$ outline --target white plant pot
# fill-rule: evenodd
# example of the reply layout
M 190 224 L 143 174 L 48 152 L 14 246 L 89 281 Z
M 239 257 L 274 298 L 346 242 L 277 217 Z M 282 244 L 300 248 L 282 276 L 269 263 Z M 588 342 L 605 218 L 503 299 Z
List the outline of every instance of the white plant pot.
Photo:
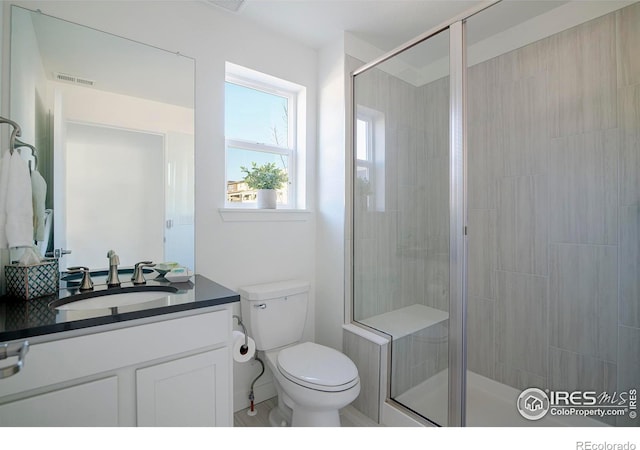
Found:
M 257 209 L 276 209 L 277 201 L 277 191 L 274 189 L 261 189 L 257 191 Z

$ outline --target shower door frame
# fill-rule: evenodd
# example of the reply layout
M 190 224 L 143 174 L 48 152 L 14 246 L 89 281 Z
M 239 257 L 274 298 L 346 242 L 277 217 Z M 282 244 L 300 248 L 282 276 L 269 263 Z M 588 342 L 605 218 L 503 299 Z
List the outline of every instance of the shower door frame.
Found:
M 466 426 L 466 329 L 468 237 L 467 226 L 466 182 L 467 178 L 466 111 L 466 54 L 465 21 L 472 16 L 498 3 L 503 0 L 488 0 L 433 28 L 352 72 L 350 78 L 350 97 L 347 130 L 350 134 L 347 170 L 351 177 L 349 196 L 353 207 L 355 178 L 355 122 L 356 118 L 355 77 L 364 72 L 425 41 L 443 31 L 449 29 L 449 77 L 450 81 L 449 104 L 449 217 L 450 222 L 449 247 L 449 323 L 448 346 L 448 419 L 447 426 Z M 355 266 L 354 239 L 350 239 L 350 280 L 354 280 Z M 351 282 L 350 290 L 351 300 L 349 321 L 353 321 L 353 299 L 355 299 L 355 283 Z M 350 221 L 351 236 L 355 237 L 353 211 L 347 215 Z M 387 400 L 394 400 L 389 398 L 391 390 L 387 389 Z M 387 382 L 391 382 L 390 375 Z

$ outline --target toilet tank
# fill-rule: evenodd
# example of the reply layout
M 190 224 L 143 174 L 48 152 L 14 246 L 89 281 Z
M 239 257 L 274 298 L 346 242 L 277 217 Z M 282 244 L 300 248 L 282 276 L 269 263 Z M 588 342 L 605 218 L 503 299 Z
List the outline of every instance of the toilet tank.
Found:
M 255 340 L 257 350 L 270 350 L 297 342 L 301 340 L 306 320 L 309 288 L 309 282 L 300 280 L 290 280 L 278 282 L 248 286 L 240 288 L 242 319 L 246 326 L 249 334 Z

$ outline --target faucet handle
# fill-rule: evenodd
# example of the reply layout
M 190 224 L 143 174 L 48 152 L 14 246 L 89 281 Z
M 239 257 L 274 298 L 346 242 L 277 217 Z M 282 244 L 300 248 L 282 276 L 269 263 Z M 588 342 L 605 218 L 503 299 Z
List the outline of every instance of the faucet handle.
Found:
M 109 259 L 109 269 L 107 281 L 107 287 L 117 287 L 121 286 L 118 273 L 118 266 L 120 262 L 118 255 L 113 250 L 109 250 L 107 254 L 107 258 Z
M 134 271 L 133 275 L 131 279 L 135 285 L 140 284 L 146 284 L 146 280 L 144 277 L 144 272 L 143 267 L 153 267 L 156 265 L 151 261 L 143 261 L 135 264 Z
M 93 283 L 90 276 L 90 268 L 83 266 L 76 266 L 67 268 L 67 272 L 71 274 L 76 273 L 82 273 L 83 275 L 80 287 L 79 289 L 82 291 L 85 290 L 89 290 L 93 289 Z
M 114 250 L 109 250 L 107 254 L 107 258 L 109 259 L 110 263 L 110 265 L 118 265 L 120 264 L 119 257 Z

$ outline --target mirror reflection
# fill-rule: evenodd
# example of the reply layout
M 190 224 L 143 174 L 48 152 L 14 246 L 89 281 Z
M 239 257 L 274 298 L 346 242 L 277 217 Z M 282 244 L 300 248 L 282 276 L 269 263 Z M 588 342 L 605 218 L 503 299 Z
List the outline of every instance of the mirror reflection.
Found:
M 12 6 L 11 39 L 10 117 L 22 126 L 21 140 L 37 147 L 38 170 L 47 183 L 45 208 L 52 211 L 52 226 L 40 246 L 43 252 L 71 252 L 60 259 L 61 269 L 76 265 L 102 269 L 108 265 L 107 250 L 115 249 L 123 266 L 130 266 L 141 260 L 172 261 L 194 269 L 194 63 L 193 59 L 19 7 Z M 30 152 L 21 152 L 24 159 L 31 159 Z

